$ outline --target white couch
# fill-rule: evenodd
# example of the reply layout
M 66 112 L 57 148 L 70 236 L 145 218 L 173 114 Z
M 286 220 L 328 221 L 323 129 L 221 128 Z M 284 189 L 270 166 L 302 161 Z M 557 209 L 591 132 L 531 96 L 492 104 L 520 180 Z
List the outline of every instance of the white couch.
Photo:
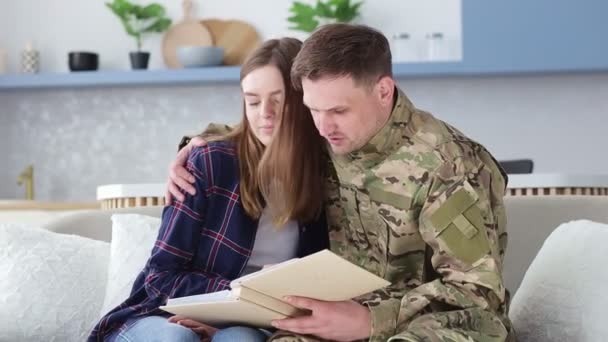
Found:
M 509 238 L 509 243 L 505 259 L 504 274 L 506 286 L 513 294 L 517 290 L 525 272 L 549 234 L 562 223 L 580 219 L 586 219 L 591 221 L 608 223 L 608 197 L 594 196 L 518 196 L 505 198 Z M 109 242 L 111 238 L 111 224 L 110 217 L 116 213 L 137 213 L 157 217 L 161 215 L 162 207 L 141 207 L 103 211 L 89 211 L 58 219 L 45 225 L 44 228 L 61 233 L 78 235 Z
M 548 236 L 561 224 L 570 221 L 584 219 L 608 224 L 608 197 L 600 196 L 564 196 L 524 196 L 506 197 L 505 202 L 507 213 L 507 224 L 509 236 L 509 240 L 505 258 L 504 275 L 506 285 L 513 295 L 517 290 L 527 269 Z
M 513 295 L 517 290 L 526 271 L 545 240 L 557 226 L 565 222 L 582 219 L 608 223 L 608 197 L 592 196 L 526 196 L 522 197 L 507 197 L 506 201 L 509 237 L 509 244 L 506 256 L 504 274 L 506 285 Z M 78 235 L 101 241 L 111 241 L 111 224 L 110 216 L 116 213 L 136 213 L 160 218 L 162 207 L 142 207 L 129 209 L 117 209 L 109 211 L 93 211 L 81 212 L 67 217 L 63 217 L 45 225 L 44 228 L 58 233 Z

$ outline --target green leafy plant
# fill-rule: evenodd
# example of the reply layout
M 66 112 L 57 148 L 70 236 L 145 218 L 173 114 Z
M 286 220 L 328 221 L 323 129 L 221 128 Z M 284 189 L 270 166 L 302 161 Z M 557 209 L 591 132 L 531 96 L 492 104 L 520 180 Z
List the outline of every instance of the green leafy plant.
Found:
M 154 3 L 146 6 L 142 6 L 132 3 L 127 0 L 114 0 L 110 3 L 105 4 L 121 21 L 127 33 L 136 39 L 137 49 L 140 52 L 142 45 L 142 36 L 147 33 L 161 33 L 167 30 L 171 24 L 171 19 L 165 16 L 166 12 L 164 7 L 160 4 Z
M 294 25 L 290 29 L 308 32 L 312 32 L 319 26 L 320 20 L 324 20 L 331 22 L 349 22 L 356 18 L 359 14 L 360 7 L 363 2 L 351 3 L 351 0 L 328 0 L 324 1 L 318 0 L 315 6 L 297 1 L 295 1 L 290 9 L 291 15 L 287 20 Z

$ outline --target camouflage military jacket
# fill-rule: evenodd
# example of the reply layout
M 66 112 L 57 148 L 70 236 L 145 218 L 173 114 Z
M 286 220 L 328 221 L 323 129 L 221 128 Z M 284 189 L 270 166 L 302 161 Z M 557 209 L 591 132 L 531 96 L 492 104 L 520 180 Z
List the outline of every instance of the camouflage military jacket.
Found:
M 328 182 L 329 192 L 327 209 L 332 250 L 352 262 L 390 281 L 392 286 L 357 299 L 370 308 L 372 319 L 371 341 L 515 341 L 507 314 L 509 297 L 502 280 L 502 262 L 507 242 L 505 209 L 503 204 L 506 176 L 488 151 L 449 125 L 418 109 L 400 91 L 389 121 L 377 135 L 362 149 L 344 156 L 332 156 L 335 174 Z M 311 337 L 279 332 L 272 337 L 271 341 L 318 341 Z
M 508 297 L 502 281 L 502 262 L 507 240 L 505 210 L 502 202 L 507 179 L 498 164 L 486 149 L 447 124 L 415 108 L 404 94 L 400 92 L 389 122 L 366 146 L 356 152 L 343 156 L 333 156 L 337 177 L 333 186 L 334 192 L 329 204 L 331 248 L 334 252 L 392 282 L 392 287 L 361 299 L 370 308 L 372 315 L 372 341 L 504 341 L 512 328 L 507 316 Z

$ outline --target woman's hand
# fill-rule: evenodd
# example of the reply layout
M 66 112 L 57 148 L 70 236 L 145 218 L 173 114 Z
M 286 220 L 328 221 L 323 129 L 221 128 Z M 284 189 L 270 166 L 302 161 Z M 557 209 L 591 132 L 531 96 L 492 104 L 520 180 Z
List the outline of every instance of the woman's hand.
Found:
M 176 315 L 169 318 L 168 320 L 170 323 L 174 323 L 185 327 L 190 329 L 201 336 L 201 341 L 210 341 L 213 336 L 218 330 L 218 329 L 208 325 L 187 318 L 179 315 Z

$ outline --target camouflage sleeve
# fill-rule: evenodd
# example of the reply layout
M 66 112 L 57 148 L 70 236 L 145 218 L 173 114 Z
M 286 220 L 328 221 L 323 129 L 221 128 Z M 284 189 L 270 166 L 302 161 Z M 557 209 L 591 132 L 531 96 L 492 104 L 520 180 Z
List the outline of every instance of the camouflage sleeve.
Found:
M 507 294 L 503 284 L 501 272 L 502 265 L 501 234 L 506 223 L 503 199 L 505 181 L 500 172 L 483 165 L 474 167 L 445 163 L 430 180 L 418 219 L 420 232 L 427 245 L 425 276 L 425 283 L 406 292 L 401 300 L 389 299 L 381 300 L 376 307 L 370 307 L 373 319 L 372 325 L 378 328 L 373 332 L 372 341 L 421 341 L 509 341 L 510 324 L 507 315 Z M 390 293 L 384 298 L 394 298 Z
M 203 138 L 207 138 L 213 136 L 217 136 L 224 135 L 232 131 L 233 127 L 223 124 L 210 123 L 205 129 L 204 131 L 197 135 Z M 178 151 L 187 145 L 194 136 L 184 136 L 181 140 L 178 146 Z

